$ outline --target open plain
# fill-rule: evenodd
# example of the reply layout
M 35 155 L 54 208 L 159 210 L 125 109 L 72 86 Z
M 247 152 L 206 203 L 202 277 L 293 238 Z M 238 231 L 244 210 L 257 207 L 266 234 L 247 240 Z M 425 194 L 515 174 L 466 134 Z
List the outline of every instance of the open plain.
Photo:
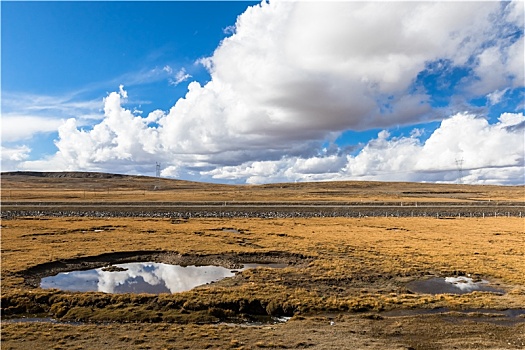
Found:
M 246 349 L 269 348 L 294 349 L 517 349 L 525 347 L 525 190 L 524 186 L 515 187 L 361 182 L 333 182 L 237 186 L 197 183 L 156 178 L 92 173 L 2 173 L 2 245 L 1 249 L 2 315 L 2 349 Z M 287 266 L 277 269 L 262 267 L 237 272 L 233 277 L 174 294 L 75 292 L 40 288 L 41 278 L 59 273 L 129 262 L 153 262 L 183 265 L 216 265 L 235 269 L 245 263 L 279 263 Z M 419 293 L 410 287 L 414 282 L 447 277 L 468 277 L 475 281 L 486 281 L 497 291 L 475 291 L 468 293 Z

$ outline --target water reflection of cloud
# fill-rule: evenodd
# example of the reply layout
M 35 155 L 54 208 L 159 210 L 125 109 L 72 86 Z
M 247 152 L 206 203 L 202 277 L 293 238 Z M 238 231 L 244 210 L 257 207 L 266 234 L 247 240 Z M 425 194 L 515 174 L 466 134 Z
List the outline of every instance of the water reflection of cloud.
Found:
M 226 277 L 230 277 L 234 275 L 231 270 L 218 266 L 187 266 L 187 267 L 159 264 L 161 265 L 157 271 L 159 277 L 164 280 L 165 283 L 172 293 L 189 290 L 197 286 L 219 280 Z
M 98 277 L 98 291 L 109 293 L 114 293 L 124 289 L 118 287 L 134 284 L 144 283 L 145 290 L 151 290 L 151 286 L 156 286 L 163 285 L 172 293 L 189 290 L 197 286 L 212 282 L 227 277 L 235 275 L 228 269 L 216 266 L 189 266 L 185 267 L 158 263 L 131 263 L 116 265 L 128 269 L 124 271 L 110 272 L 97 269 Z M 133 290 L 137 292 L 140 287 L 135 286 Z
M 412 281 L 407 284 L 407 288 L 414 293 L 427 294 L 463 294 L 475 291 L 500 293 L 505 293 L 505 290 L 495 288 L 490 286 L 490 282 L 486 280 L 475 281 L 471 278 L 463 276 L 459 276 L 457 277 L 435 278 Z
M 117 266 L 125 268 L 128 270 L 114 272 L 104 271 L 97 269 L 99 281 L 98 282 L 98 291 L 109 293 L 115 293 L 115 289 L 119 286 L 138 283 L 137 278 L 140 277 L 146 283 L 150 285 L 158 285 L 161 281 L 151 272 L 155 269 L 149 264 L 121 264 Z
M 474 282 L 472 278 L 464 277 L 465 276 L 462 276 L 458 277 L 447 277 L 445 278 L 445 282 L 453 285 L 457 288 L 463 291 L 470 291 L 479 290 L 481 286 L 481 285 L 489 283 L 487 282 L 489 281 L 482 280 L 478 282 Z
M 235 275 L 231 270 L 218 266 L 182 266 L 148 262 L 146 263 L 131 263 L 114 265 L 127 270 L 121 271 L 104 271 L 100 268 L 89 270 L 60 273 L 54 276 L 42 278 L 40 287 L 46 289 L 55 288 L 63 290 L 84 292 L 91 291 L 98 291 L 108 293 L 175 293 L 190 290 L 197 286 L 202 285 Z

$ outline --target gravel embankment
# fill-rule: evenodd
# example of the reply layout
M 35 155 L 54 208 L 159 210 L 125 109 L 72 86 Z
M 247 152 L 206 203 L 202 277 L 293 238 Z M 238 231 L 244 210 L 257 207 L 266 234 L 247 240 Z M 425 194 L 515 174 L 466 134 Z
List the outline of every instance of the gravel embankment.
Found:
M 369 204 L 343 203 L 263 203 L 220 203 L 216 202 L 196 203 L 160 203 L 143 202 L 139 203 L 16 203 L 6 203 L 2 205 L 1 219 L 8 219 L 20 217 L 140 217 L 163 218 L 237 218 L 241 217 L 268 218 L 321 217 L 462 217 L 484 217 L 505 216 L 522 217 L 525 213 L 525 206 L 522 202 L 514 203 L 499 203 L 483 204 L 461 203 L 425 203 L 421 205 L 393 203 Z

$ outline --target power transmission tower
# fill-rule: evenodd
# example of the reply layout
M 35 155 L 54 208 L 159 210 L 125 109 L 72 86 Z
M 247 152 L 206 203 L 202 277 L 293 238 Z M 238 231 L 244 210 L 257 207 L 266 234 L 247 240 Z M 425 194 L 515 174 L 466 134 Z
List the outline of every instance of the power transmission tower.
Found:
M 161 164 L 157 162 L 156 163 L 156 177 L 160 177 L 161 168 Z
M 462 183 L 463 173 L 463 158 L 459 158 L 461 159 L 455 159 L 456 164 L 458 172 L 458 176 L 457 183 L 460 184 Z
M 159 190 L 160 188 L 160 182 L 161 164 L 158 162 L 156 162 L 156 179 L 157 177 L 156 184 L 153 189 L 155 190 Z

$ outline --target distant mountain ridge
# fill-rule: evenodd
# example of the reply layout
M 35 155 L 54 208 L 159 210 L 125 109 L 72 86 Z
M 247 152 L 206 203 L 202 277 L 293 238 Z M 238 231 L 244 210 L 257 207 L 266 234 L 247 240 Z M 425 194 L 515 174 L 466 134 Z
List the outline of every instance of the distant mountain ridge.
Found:
M 132 175 L 113 174 L 109 173 L 95 172 L 67 171 L 63 172 L 58 171 L 56 172 L 49 172 L 27 171 L 15 171 L 13 172 L 2 172 L 0 176 L 29 176 L 51 178 L 96 178 L 100 179 L 121 178 L 126 177 Z

